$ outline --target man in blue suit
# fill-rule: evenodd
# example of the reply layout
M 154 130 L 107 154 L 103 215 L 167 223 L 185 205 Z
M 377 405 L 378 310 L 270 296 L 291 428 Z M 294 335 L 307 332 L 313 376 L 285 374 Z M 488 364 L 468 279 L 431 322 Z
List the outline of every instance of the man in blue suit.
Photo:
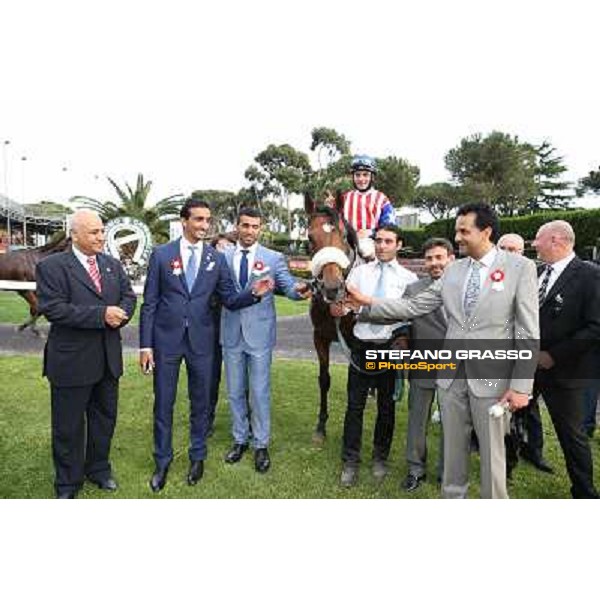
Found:
M 272 351 L 276 341 L 276 316 L 273 293 L 268 293 L 260 303 L 234 312 L 227 306 L 222 309 L 221 335 L 229 401 L 232 417 L 233 446 L 224 458 L 227 463 L 236 463 L 241 459 L 251 440 L 255 451 L 255 469 L 262 474 L 270 468 L 268 448 L 270 438 L 270 374 Z M 242 208 L 238 216 L 237 227 L 238 241 L 235 247 L 226 251 L 225 255 L 237 289 L 241 293 L 265 278 L 272 277 L 277 290 L 294 301 L 311 296 L 308 284 L 296 282 L 289 272 L 284 256 L 257 243 L 262 225 L 260 213 L 252 208 Z M 249 389 L 249 407 L 246 393 Z
M 195 485 L 203 475 L 203 462 L 206 456 L 210 381 L 214 357 L 215 327 L 210 301 L 214 293 L 229 311 L 259 303 L 263 295 L 273 287 L 272 279 L 264 279 L 237 293 L 224 257 L 204 241 L 210 225 L 210 207 L 205 201 L 189 198 L 180 211 L 183 233 L 180 239 L 156 248 L 150 258 L 140 322 L 140 365 L 145 373 L 154 372 L 154 454 L 156 469 L 150 481 L 150 488 L 156 493 L 165 486 L 169 466 L 173 458 L 172 439 L 173 411 L 181 362 L 185 360 L 188 376 L 188 390 L 190 401 L 190 436 L 188 485 Z

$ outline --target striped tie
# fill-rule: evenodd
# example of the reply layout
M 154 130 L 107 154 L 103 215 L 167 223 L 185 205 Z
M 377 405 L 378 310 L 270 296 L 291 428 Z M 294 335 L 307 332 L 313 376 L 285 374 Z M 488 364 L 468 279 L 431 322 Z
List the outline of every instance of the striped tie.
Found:
M 542 304 L 544 300 L 546 295 L 549 282 L 553 269 L 552 265 L 546 265 L 545 273 L 538 291 L 539 303 Z
M 99 294 L 101 294 L 102 290 L 100 273 L 98 267 L 95 256 L 91 256 L 87 258 L 88 267 L 88 271 L 93 282 Z

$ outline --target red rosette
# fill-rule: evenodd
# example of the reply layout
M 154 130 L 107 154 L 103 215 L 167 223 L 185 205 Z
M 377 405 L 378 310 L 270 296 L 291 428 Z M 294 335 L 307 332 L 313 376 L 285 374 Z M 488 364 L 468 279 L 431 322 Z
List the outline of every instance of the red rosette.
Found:
M 499 269 L 495 269 L 490 275 L 490 279 L 495 283 L 500 283 L 504 281 L 505 277 L 505 275 L 503 271 Z

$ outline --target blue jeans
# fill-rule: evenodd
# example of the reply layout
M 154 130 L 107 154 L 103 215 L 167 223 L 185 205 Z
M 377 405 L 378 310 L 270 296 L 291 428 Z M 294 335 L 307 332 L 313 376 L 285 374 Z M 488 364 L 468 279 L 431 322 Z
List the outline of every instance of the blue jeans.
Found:
M 232 433 L 235 444 L 246 444 L 250 441 L 255 449 L 268 447 L 270 439 L 270 380 L 272 356 L 272 350 L 254 350 L 242 343 L 238 348 L 223 348 L 223 355 L 228 393 L 228 397 L 232 418 Z M 249 388 L 249 407 L 246 393 Z M 250 440 L 250 423 L 252 432 L 252 440 Z

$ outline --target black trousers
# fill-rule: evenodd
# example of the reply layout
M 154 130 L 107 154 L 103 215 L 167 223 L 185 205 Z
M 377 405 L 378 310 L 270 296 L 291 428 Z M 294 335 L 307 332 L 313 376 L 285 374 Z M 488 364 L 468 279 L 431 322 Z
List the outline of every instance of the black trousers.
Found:
M 377 388 L 377 413 L 373 441 L 373 459 L 378 460 L 384 460 L 388 458 L 393 437 L 395 422 L 395 405 L 393 398 L 396 374 L 395 370 L 390 370 L 381 375 L 368 375 L 360 372 L 350 365 L 348 370 L 347 391 L 347 406 L 344 424 L 342 459 L 345 463 L 359 464 L 360 460 L 364 411 L 368 394 L 370 388 Z M 360 357 L 353 354 L 353 359 L 356 364 L 361 364 Z
M 86 477 L 97 480 L 103 480 L 111 475 L 111 466 L 109 460 L 110 447 L 117 417 L 118 391 L 118 380 L 106 373 L 104 378 L 94 385 L 75 387 L 59 387 L 51 384 L 51 411 L 52 449 L 55 472 L 55 486 L 57 493 L 75 491 L 81 488 Z
M 584 430 L 585 410 L 585 404 L 584 389 L 570 389 L 551 386 L 540 386 L 539 390 L 543 396 L 555 429 L 565 460 L 571 483 L 571 493 L 574 498 L 599 498 L 598 493 L 594 486 L 593 479 L 593 466 L 589 440 Z

